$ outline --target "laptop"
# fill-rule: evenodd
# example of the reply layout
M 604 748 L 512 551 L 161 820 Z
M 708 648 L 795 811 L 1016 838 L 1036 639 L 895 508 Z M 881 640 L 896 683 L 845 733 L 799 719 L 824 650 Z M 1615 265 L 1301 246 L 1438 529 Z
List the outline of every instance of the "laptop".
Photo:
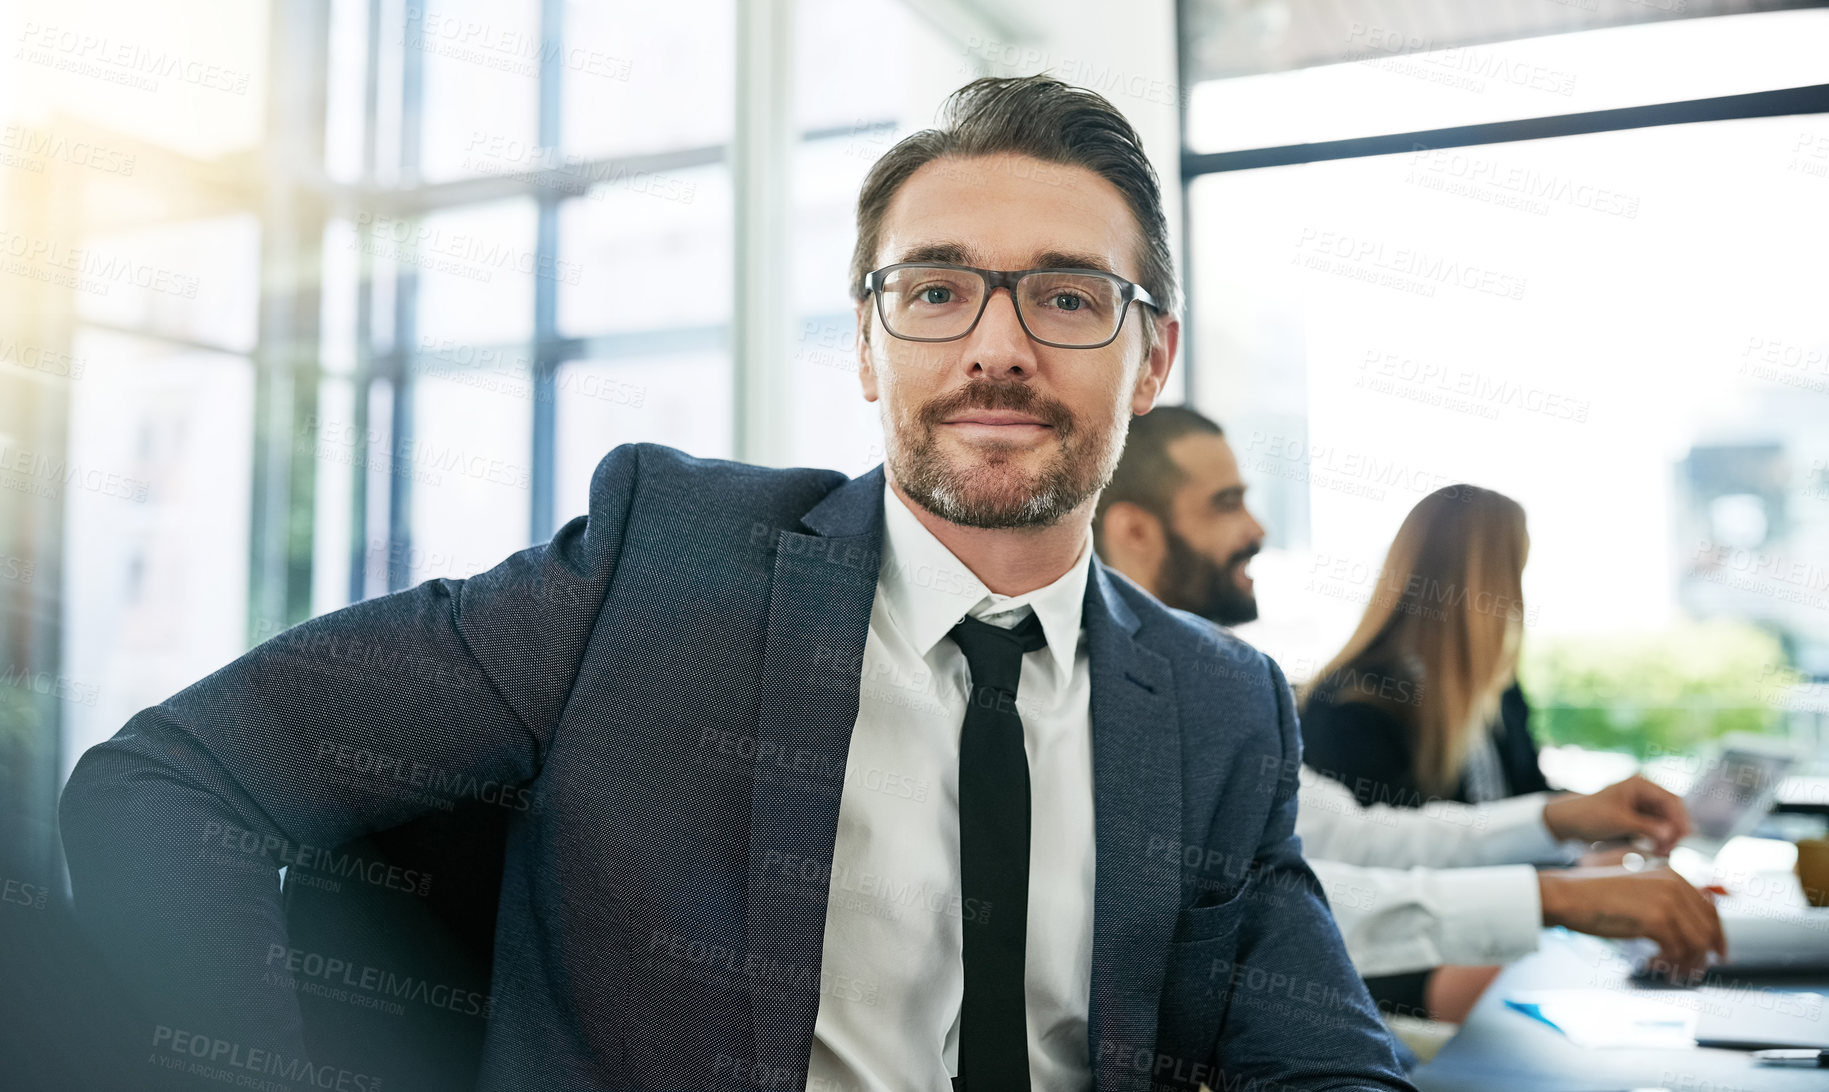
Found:
M 1693 829 L 1671 854 L 1669 865 L 1695 884 L 1720 883 L 1731 893 L 1715 900 L 1728 948 L 1728 959 L 1711 967 L 1710 977 L 1783 974 L 1829 970 L 1829 908 L 1810 907 L 1794 874 L 1788 870 L 1789 852 L 1782 844 L 1768 843 L 1755 853 L 1737 853 L 1732 869 L 1723 869 L 1716 858 L 1728 841 L 1751 833 L 1772 810 L 1779 782 L 1798 761 L 1796 749 L 1786 741 L 1735 733 L 1723 739 L 1718 752 L 1683 796 Z M 1654 942 L 1640 939 L 1617 942 L 1617 949 L 1643 973 L 1658 949 Z
M 1733 734 L 1723 739 L 1720 751 L 1683 796 L 1692 824 L 1692 833 L 1681 844 L 1712 859 L 1730 839 L 1751 833 L 1767 815 L 1774 804 L 1779 782 L 1797 762 L 1796 752 L 1788 742 L 1744 734 Z

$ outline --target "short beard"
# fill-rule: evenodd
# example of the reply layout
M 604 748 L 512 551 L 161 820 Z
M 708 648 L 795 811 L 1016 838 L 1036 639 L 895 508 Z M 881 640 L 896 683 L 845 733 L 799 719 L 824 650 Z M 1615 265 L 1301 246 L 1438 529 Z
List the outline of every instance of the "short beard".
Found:
M 1234 554 L 1224 565 L 1216 564 L 1191 546 L 1164 520 L 1168 552 L 1164 560 L 1158 582 L 1162 590 L 1162 600 L 1168 605 L 1191 612 L 1219 625 L 1230 627 L 1253 621 L 1259 616 L 1254 594 L 1242 591 L 1232 579 L 1231 573 L 1259 551 L 1255 546 Z
M 987 529 L 1050 527 L 1100 492 L 1108 484 L 1120 458 L 1129 421 L 1121 411 L 1098 428 L 1081 429 L 1064 405 L 1043 397 L 1024 382 L 975 381 L 948 395 L 927 402 L 908 420 L 890 420 L 886 404 L 884 416 L 888 465 L 904 494 L 930 512 L 954 524 Z M 940 451 L 938 429 L 944 420 L 970 408 L 1013 411 L 1036 417 L 1054 428 L 1059 448 L 1038 473 L 1020 476 L 997 446 L 980 447 L 986 462 L 977 466 L 957 467 Z

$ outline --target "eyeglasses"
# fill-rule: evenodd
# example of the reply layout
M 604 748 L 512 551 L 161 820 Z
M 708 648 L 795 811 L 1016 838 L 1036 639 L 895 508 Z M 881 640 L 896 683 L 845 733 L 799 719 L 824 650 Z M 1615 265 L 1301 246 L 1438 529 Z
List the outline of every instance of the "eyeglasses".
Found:
M 1133 299 L 1159 311 L 1153 298 L 1141 286 L 1109 272 L 1084 269 L 1041 269 L 998 271 L 945 263 L 914 262 L 889 265 L 866 275 L 863 282 L 864 293 L 875 293 L 877 313 L 887 332 L 900 339 L 923 342 L 943 342 L 963 338 L 975 328 L 995 288 L 1009 289 L 1019 323 L 1031 339 L 1052 347 L 1089 349 L 1103 347 L 1116 339 Z

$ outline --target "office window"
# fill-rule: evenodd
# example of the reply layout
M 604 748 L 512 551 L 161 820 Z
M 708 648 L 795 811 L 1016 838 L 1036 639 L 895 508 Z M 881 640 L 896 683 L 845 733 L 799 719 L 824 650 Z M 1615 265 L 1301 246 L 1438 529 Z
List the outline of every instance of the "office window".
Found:
M 871 165 L 905 135 L 934 124 L 935 104 L 972 74 L 964 53 L 906 5 L 895 0 L 803 0 L 796 9 L 795 119 L 802 137 L 791 161 L 792 212 L 791 253 L 793 319 L 785 356 L 796 426 L 790 437 L 790 462 L 860 474 L 884 459 L 878 404 L 863 401 L 857 378 L 854 307 L 848 282 L 858 190 Z M 881 49 L 857 49 L 859 40 L 879 41 Z
M 487 569 L 528 543 L 531 488 L 532 417 L 527 399 L 506 394 L 495 385 L 496 373 L 461 366 L 441 371 L 428 368 L 415 375 L 411 443 L 394 444 L 393 481 L 406 483 L 411 499 L 412 539 L 403 552 L 409 586 L 434 577 L 464 577 Z
M 736 0 L 681 0 L 663 5 L 620 0 L 592 4 L 573 1 L 564 5 L 565 49 L 562 59 L 564 115 L 563 146 L 565 153 L 592 160 L 729 144 L 734 132 Z
M 1516 18 L 1500 9 L 1379 12 L 1369 7 L 1318 38 L 1344 58 L 1333 63 L 1198 82 L 1187 99 L 1187 144 L 1194 152 L 1215 152 L 1361 137 L 1697 99 L 1818 83 L 1823 79 L 1822 51 L 1829 11 L 1795 11 L 1694 18 L 1454 45 L 1417 27 L 1423 19 L 1468 25 L 1485 18 Z M 1653 15 L 1666 5 L 1646 4 L 1638 15 Z M 1757 63 L 1719 63 L 1723 58 L 1755 58 Z M 1497 22 L 1490 31 L 1517 33 Z
M 722 164 L 673 170 L 635 168 L 593 184 L 582 196 L 565 200 L 560 209 L 560 244 L 557 271 L 558 331 L 567 338 L 728 324 L 732 299 L 732 193 L 729 168 Z
M 576 360 L 562 365 L 555 380 L 559 523 L 587 511 L 591 476 L 604 455 L 621 443 L 658 442 L 704 458 L 731 458 L 731 410 L 730 356 L 720 348 L 696 348 L 686 345 L 648 357 L 619 357 L 613 360 Z
M 246 358 L 85 328 L 74 339 L 72 357 L 82 365 L 80 378 L 71 384 L 69 452 L 43 453 L 36 486 L 60 493 L 66 522 L 62 564 L 69 579 L 62 604 L 63 776 L 84 749 L 112 735 L 137 711 L 162 700 L 241 653 L 247 628 L 253 373 Z
M 422 148 L 419 166 L 424 181 L 435 182 L 476 175 L 498 173 L 506 166 L 486 152 L 502 140 L 523 141 L 536 132 L 541 62 L 546 52 L 541 34 L 539 0 L 411 0 L 405 10 L 404 30 L 397 37 L 405 50 L 416 52 L 423 67 Z
M 540 278 L 564 282 L 567 267 L 539 254 L 536 244 L 537 209 L 532 199 L 523 197 L 477 205 L 466 205 L 431 213 L 418 222 L 403 218 L 376 217 L 369 238 L 409 271 L 417 282 L 417 352 L 448 355 L 454 346 L 531 340 L 533 329 L 535 282 Z
M 1269 544 L 1256 563 L 1261 620 L 1242 629 L 1302 680 L 1339 650 L 1362 612 L 1398 522 L 1430 490 L 1463 481 L 1499 489 L 1524 505 L 1530 525 L 1524 677 L 1542 742 L 1685 752 L 1730 729 L 1793 733 L 1803 740 L 1822 730 L 1794 700 L 1810 677 L 1829 674 L 1829 569 L 1829 497 L 1821 486 L 1829 457 L 1828 272 L 1801 241 L 1829 233 L 1829 125 L 1817 114 L 1661 126 L 1453 148 L 1413 147 L 1391 154 L 1205 174 L 1189 182 L 1195 403 L 1226 426 Z M 1791 33 L 1793 14 L 1694 23 L 1757 22 L 1777 40 Z M 1665 26 L 1608 33 L 1655 37 L 1676 31 Z M 1791 42 L 1775 40 L 1773 57 L 1789 57 Z M 1741 82 L 1784 77 L 1742 71 Z

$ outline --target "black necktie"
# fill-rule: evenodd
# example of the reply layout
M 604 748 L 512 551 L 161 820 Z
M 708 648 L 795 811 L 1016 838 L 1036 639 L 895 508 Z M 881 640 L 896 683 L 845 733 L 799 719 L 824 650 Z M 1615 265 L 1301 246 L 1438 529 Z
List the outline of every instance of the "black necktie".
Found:
M 961 856 L 964 981 L 956 1088 L 966 1092 L 1009 1092 L 1029 1089 L 1024 981 L 1030 830 L 1030 787 L 1022 724 L 1015 707 L 1023 655 L 1047 644 L 1038 615 L 1032 614 L 1011 630 L 967 616 L 949 634 L 968 659 L 971 683 L 961 735 L 958 802 Z

